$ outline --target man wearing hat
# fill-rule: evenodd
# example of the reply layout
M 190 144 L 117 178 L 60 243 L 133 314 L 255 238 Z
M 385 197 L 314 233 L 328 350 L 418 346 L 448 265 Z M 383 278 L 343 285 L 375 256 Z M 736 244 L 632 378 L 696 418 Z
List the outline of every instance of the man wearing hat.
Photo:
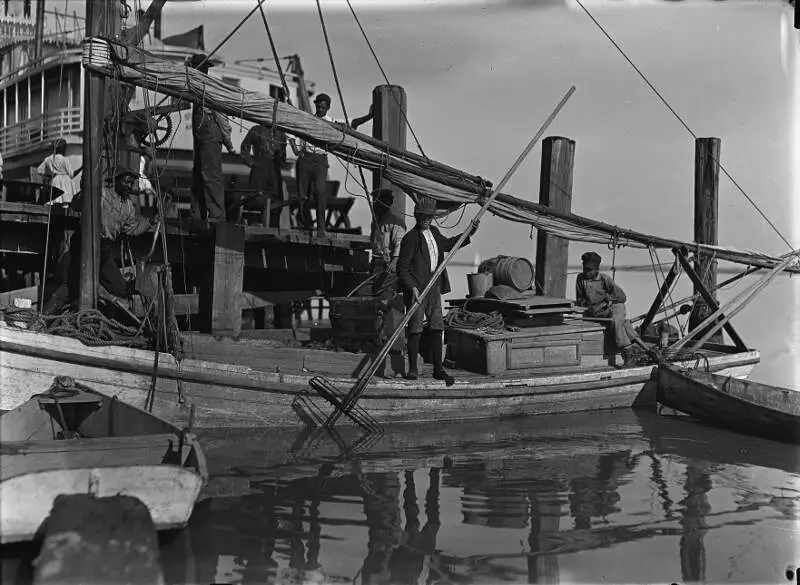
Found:
M 415 207 L 414 214 L 417 224 L 404 237 L 401 243 L 397 267 L 398 278 L 404 293 L 405 307 L 410 308 L 430 281 L 438 265 L 443 261 L 445 253 L 450 251 L 456 244 L 460 236 L 447 238 L 431 223 L 436 213 L 436 205 L 433 199 L 426 197 L 419 197 Z M 441 295 L 451 291 L 446 269 L 439 278 L 438 285 L 433 286 L 409 321 L 407 347 L 409 363 L 407 378 L 413 380 L 418 378 L 417 358 L 420 346 L 420 339 L 423 328 L 423 317 L 427 318 L 428 326 L 433 333 L 432 352 L 435 379 L 444 380 L 448 386 L 454 384 L 454 378 L 443 369 L 443 343 L 442 336 L 444 328 L 441 299 Z M 470 237 L 478 228 L 478 222 L 473 222 L 470 228 Z M 463 245 L 470 243 L 469 236 Z
M 227 117 L 220 113 L 196 104 L 193 106 L 192 123 L 194 157 L 193 162 L 193 177 L 192 190 L 196 206 L 195 213 L 203 220 L 208 219 L 222 221 L 226 220 L 226 213 L 221 145 L 226 147 L 229 153 L 233 153 L 234 149 L 231 139 L 231 127 Z M 213 66 L 205 54 L 194 54 L 187 65 L 207 75 L 209 67 Z
M 301 139 L 300 145 L 296 146 L 291 142 L 297 156 L 296 173 L 298 196 L 302 203 L 300 214 L 301 221 L 307 228 L 311 228 L 312 222 L 310 210 L 311 206 L 310 191 L 313 185 L 313 190 L 316 195 L 316 217 L 318 235 L 324 235 L 326 208 L 328 165 L 327 152 Z M 343 124 L 340 120 L 333 118 L 328 114 L 331 104 L 330 96 L 321 92 L 314 100 L 316 116 L 332 123 Z
M 585 316 L 612 320 L 610 326 L 614 335 L 617 348 L 621 353 L 626 367 L 633 364 L 633 340 L 638 337 L 630 323 L 626 318 L 626 311 L 625 307 L 626 295 L 610 276 L 599 272 L 601 257 L 594 251 L 583 254 L 581 258 L 583 267 L 582 273 L 577 276 L 576 283 L 576 304 L 585 308 Z
M 114 259 L 114 246 L 119 240 L 120 236 L 137 236 L 149 231 L 157 224 L 158 215 L 148 218 L 138 214 L 130 197 L 135 193 L 139 177 L 137 169 L 119 164 L 114 173 L 113 188 L 109 185 L 103 185 L 101 200 L 101 225 L 99 253 L 99 283 L 113 296 L 125 299 L 130 297 L 130 291 Z M 81 230 L 77 230 L 72 238 L 69 252 L 70 256 L 66 287 L 62 286 L 56 291 L 43 309 L 44 314 L 56 312 L 66 302 L 76 300 L 79 296 L 81 244 Z M 82 193 L 72 201 L 73 208 L 80 208 Z

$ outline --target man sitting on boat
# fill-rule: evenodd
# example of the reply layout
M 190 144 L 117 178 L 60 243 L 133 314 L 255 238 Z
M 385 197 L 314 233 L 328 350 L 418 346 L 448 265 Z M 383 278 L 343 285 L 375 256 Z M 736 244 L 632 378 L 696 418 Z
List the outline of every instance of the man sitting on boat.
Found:
M 140 235 L 154 228 L 158 221 L 157 215 L 148 218 L 138 214 L 130 196 L 136 193 L 138 174 L 133 168 L 120 165 L 116 170 L 112 188 L 108 185 L 103 185 L 101 203 L 101 214 L 102 224 L 99 254 L 99 283 L 110 295 L 122 299 L 128 299 L 131 295 L 128 285 L 114 259 L 114 246 L 119 240 L 120 236 L 135 236 Z M 67 302 L 73 302 L 78 299 L 80 282 L 81 233 L 79 229 L 73 236 L 71 243 L 67 285 L 59 287 L 42 310 L 45 314 L 57 313 Z M 73 200 L 73 206 L 80 205 L 81 194 Z
M 410 308 L 428 284 L 438 265 L 443 261 L 445 253 L 450 251 L 456 244 L 461 235 L 447 238 L 431 223 L 436 213 L 436 203 L 432 198 L 420 197 L 415 207 L 416 226 L 405 235 L 401 243 L 397 267 L 398 278 L 404 293 L 405 306 Z M 437 286 L 433 286 L 430 291 L 408 323 L 408 338 L 407 347 L 409 363 L 407 378 L 413 380 L 418 379 L 417 357 L 419 352 L 421 335 L 423 328 L 423 317 L 427 318 L 428 326 L 433 333 L 432 352 L 435 379 L 444 380 L 448 386 L 454 384 L 454 378 L 443 369 L 443 343 L 442 336 L 444 329 L 441 295 L 451 291 L 446 269 L 441 275 Z M 470 237 L 478 228 L 478 223 L 474 221 L 470 228 Z M 466 246 L 470 241 L 468 237 L 464 242 Z
M 583 271 L 576 278 L 576 304 L 581 307 L 585 307 L 585 316 L 590 318 L 594 317 L 605 321 L 610 319 L 610 328 L 613 333 L 616 345 L 623 358 L 625 366 L 632 365 L 634 356 L 633 347 L 633 341 L 637 336 L 631 324 L 626 318 L 625 304 L 627 299 L 624 292 L 609 275 L 599 272 L 601 257 L 594 251 L 583 254 L 581 258 Z

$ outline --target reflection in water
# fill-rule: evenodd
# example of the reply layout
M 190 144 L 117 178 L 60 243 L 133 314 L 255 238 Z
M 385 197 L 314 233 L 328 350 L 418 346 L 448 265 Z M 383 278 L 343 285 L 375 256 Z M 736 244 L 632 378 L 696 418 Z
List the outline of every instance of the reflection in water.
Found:
M 538 418 L 532 423 L 521 420 L 516 423 L 388 430 L 371 452 L 345 459 L 342 445 L 322 442 L 299 458 L 288 449 L 296 438 L 268 432 L 204 437 L 212 473 L 209 495 L 197 505 L 188 530 L 163 537 L 162 557 L 166 583 L 283 583 L 422 584 L 598 582 L 674 582 L 707 581 L 777 582 L 797 547 L 795 529 L 800 483 L 795 447 L 736 435 L 690 423 L 627 412 Z M 31 583 L 25 573 L 3 561 L 3 583 Z M 239 486 L 240 493 L 224 492 L 231 486 Z

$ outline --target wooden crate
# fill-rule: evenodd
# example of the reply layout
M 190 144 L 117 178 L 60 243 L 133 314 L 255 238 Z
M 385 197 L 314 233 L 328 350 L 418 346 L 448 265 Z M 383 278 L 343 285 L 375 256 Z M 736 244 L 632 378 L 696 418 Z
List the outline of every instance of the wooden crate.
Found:
M 533 327 L 514 332 L 487 333 L 474 330 L 449 328 L 446 332 L 447 356 L 461 368 L 483 374 L 496 375 L 515 370 L 533 369 L 543 367 L 580 365 L 582 356 L 582 348 L 585 344 L 593 353 L 602 352 L 602 327 L 595 324 L 588 324 Z
M 387 310 L 386 302 L 374 297 L 338 297 L 330 299 L 329 317 L 331 324 L 334 338 L 341 339 L 364 340 L 376 340 L 382 330 L 384 315 Z

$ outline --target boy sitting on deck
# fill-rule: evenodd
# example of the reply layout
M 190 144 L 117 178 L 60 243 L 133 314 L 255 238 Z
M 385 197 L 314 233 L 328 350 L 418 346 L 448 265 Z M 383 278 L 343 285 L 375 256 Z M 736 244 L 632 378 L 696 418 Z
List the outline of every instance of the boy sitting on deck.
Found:
M 582 255 L 582 272 L 576 278 L 576 304 L 581 307 L 585 307 L 585 316 L 589 318 L 595 317 L 604 321 L 610 320 L 610 328 L 615 338 L 616 346 L 623 358 L 623 366 L 632 366 L 634 361 L 633 340 L 638 337 L 631 324 L 626 318 L 625 303 L 627 299 L 623 290 L 614 281 L 609 275 L 599 272 L 601 257 L 594 251 Z

